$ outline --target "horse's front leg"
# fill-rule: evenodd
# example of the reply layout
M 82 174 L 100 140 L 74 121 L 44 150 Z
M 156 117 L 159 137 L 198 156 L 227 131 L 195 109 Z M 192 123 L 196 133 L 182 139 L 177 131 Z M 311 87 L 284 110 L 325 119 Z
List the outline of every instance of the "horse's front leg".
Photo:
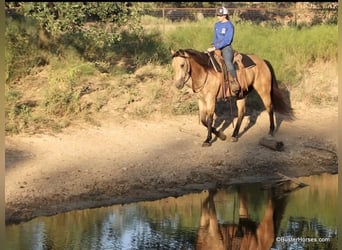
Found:
M 215 98 L 214 97 L 210 98 L 207 98 L 206 102 L 200 99 L 198 103 L 199 104 L 200 116 L 201 123 L 207 128 L 207 137 L 203 143 L 202 146 L 211 146 L 212 134 L 213 133 L 222 140 L 226 140 L 226 136 L 220 131 L 217 131 L 215 127 L 213 127 L 214 114 L 215 108 Z
M 213 124 L 213 114 L 210 114 L 207 119 L 206 125 L 208 133 L 207 135 L 207 139 L 204 141 L 202 146 L 210 146 L 211 144 L 212 136 L 212 132 L 216 136 L 222 140 L 224 140 L 226 139 L 226 135 L 222 132 L 217 130 L 216 128 L 212 126 Z
M 205 140 L 202 145 L 203 146 L 211 146 L 212 134 L 213 130 L 212 129 L 213 119 L 214 109 L 209 106 L 208 107 L 208 102 L 204 99 L 199 99 L 198 102 L 199 110 L 200 120 L 203 126 L 205 126 L 207 129 L 207 136 Z
M 206 125 L 205 125 L 207 128 L 207 137 L 205 141 L 203 142 L 202 146 L 211 146 L 212 134 L 213 130 L 212 126 L 213 122 L 213 114 L 209 114 L 206 120 Z
M 238 99 L 236 102 L 238 110 L 238 117 L 235 129 L 234 130 L 231 138 L 233 142 L 237 142 L 238 140 L 239 131 L 242 123 L 242 121 L 244 117 L 246 109 L 246 98 L 242 98 L 244 99 Z

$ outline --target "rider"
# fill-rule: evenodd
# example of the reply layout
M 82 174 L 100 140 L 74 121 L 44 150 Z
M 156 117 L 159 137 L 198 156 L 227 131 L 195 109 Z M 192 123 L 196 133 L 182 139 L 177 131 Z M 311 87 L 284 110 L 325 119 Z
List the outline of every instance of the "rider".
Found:
M 218 22 L 215 23 L 214 30 L 214 35 L 213 46 L 206 51 L 210 52 L 216 50 L 221 50 L 222 55 L 225 61 L 227 68 L 233 77 L 232 90 L 235 94 L 239 94 L 240 88 L 237 78 L 236 72 L 233 63 L 233 58 L 234 52 L 232 46 L 234 35 L 234 27 L 231 21 L 229 20 L 228 11 L 225 7 L 219 7 L 216 14 L 218 18 Z

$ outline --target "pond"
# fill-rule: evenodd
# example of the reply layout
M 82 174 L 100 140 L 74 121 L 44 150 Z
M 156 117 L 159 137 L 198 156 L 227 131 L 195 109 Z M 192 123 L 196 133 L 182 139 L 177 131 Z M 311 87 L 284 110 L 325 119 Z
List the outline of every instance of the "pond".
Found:
M 267 249 L 337 249 L 337 221 L 338 175 L 321 174 L 316 176 L 302 177 L 290 181 L 273 183 L 255 183 L 232 185 L 226 188 L 209 190 L 177 197 L 171 197 L 155 201 L 149 201 L 92 209 L 79 210 L 48 217 L 39 217 L 24 223 L 6 226 L 6 249 L 11 250 L 70 249 L 138 249 L 244 249 L 248 246 L 255 250 L 257 246 Z

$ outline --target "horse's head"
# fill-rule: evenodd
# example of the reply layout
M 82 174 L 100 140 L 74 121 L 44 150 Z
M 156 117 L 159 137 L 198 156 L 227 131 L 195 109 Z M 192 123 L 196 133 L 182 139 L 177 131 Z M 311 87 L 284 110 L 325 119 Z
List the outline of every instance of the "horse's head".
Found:
M 185 51 L 181 50 L 179 50 L 175 52 L 171 49 L 172 59 L 172 66 L 174 74 L 174 78 L 173 79 L 175 86 L 179 89 L 183 88 L 185 83 L 189 81 L 190 77 L 190 66 L 189 59 L 188 61 L 189 56 Z

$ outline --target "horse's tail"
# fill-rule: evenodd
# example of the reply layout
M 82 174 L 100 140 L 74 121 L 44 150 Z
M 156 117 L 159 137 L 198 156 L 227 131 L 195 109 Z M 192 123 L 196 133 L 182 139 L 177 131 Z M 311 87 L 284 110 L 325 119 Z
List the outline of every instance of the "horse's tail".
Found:
M 276 77 L 273 67 L 269 61 L 265 60 L 264 60 L 270 70 L 272 78 L 271 95 L 271 99 L 273 106 L 274 111 L 281 114 L 286 116 L 289 120 L 293 120 L 295 118 L 293 108 L 291 107 L 290 96 L 288 91 L 283 90 L 278 87 L 278 83 Z

